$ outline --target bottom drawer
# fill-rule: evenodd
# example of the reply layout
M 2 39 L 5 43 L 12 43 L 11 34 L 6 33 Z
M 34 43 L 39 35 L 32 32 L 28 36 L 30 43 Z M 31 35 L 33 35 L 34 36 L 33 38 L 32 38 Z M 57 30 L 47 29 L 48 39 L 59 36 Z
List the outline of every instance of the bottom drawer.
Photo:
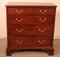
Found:
M 39 37 L 35 38 L 33 42 L 33 46 L 34 48 L 45 47 L 51 47 L 52 45 L 52 38 L 48 37 Z
M 9 43 L 9 47 L 16 48 L 34 48 L 47 47 L 51 47 L 52 45 L 52 38 L 50 37 L 10 37 L 8 41 Z

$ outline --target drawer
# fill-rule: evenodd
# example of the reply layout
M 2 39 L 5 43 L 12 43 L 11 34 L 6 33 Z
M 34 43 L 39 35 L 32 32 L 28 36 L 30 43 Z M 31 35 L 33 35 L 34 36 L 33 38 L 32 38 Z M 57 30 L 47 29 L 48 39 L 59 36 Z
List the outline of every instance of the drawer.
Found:
M 52 40 L 52 38 L 50 37 L 35 37 L 33 41 L 31 42 L 33 42 L 32 45 L 33 48 L 46 47 L 51 47 L 53 45 Z
M 8 30 L 8 34 L 14 36 L 52 36 L 53 34 L 53 26 L 12 26 L 10 27 L 9 25 Z
M 35 15 L 54 15 L 55 13 L 55 8 L 49 7 L 41 7 L 39 8 L 33 8 L 33 10 L 32 10 Z
M 31 47 L 32 44 L 31 39 L 30 39 L 26 37 L 9 37 L 9 47 L 17 48 L 21 48 L 25 47 L 23 48 L 27 47 Z
M 36 25 L 53 25 L 54 23 L 54 17 L 52 16 L 33 16 L 33 23 Z
M 8 15 L 18 15 L 25 14 L 23 15 L 30 14 L 31 14 L 32 10 L 32 8 L 28 8 L 22 7 L 19 8 L 17 7 L 13 8 L 9 8 L 7 9 L 8 13 Z
M 20 24 L 24 25 L 27 24 L 25 25 L 29 24 L 33 24 L 33 20 L 32 16 L 23 16 L 17 15 L 19 16 L 8 16 L 8 25 L 15 24 Z
M 16 7 L 14 8 L 9 8 L 7 9 L 8 13 L 8 15 L 54 15 L 55 14 L 54 11 L 55 13 L 55 8 L 49 7 L 43 7 L 45 8 L 41 7 L 34 8 L 33 6 L 33 8 L 31 7 L 27 8 L 29 7 L 19 7 L 21 8 Z
M 53 45 L 52 40 L 52 38 L 50 37 L 10 37 L 9 40 L 9 47 L 18 48 L 18 49 L 21 48 L 21 49 L 24 48 L 32 48 L 30 49 L 37 48 L 35 49 L 42 47 L 51 47 Z
M 19 16 L 8 16 L 8 25 L 15 24 L 19 24 L 26 25 L 30 24 L 35 25 L 50 25 L 54 23 L 54 18 L 51 16 L 23 16 L 17 15 Z

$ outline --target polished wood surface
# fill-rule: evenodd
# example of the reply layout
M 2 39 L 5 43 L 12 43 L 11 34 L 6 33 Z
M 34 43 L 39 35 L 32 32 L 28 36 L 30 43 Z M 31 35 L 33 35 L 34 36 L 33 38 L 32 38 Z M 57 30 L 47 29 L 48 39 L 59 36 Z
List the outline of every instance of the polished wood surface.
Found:
M 30 7 L 24 6 L 26 7 L 17 7 L 11 8 L 11 7 L 7 9 L 8 11 L 8 15 L 54 15 L 55 9 L 54 11 L 54 7 L 42 7 L 44 8 L 38 7 L 39 8 L 35 7 Z M 11 11 L 11 12 L 10 13 L 10 11 Z
M 48 16 L 33 16 L 29 15 L 31 16 L 27 16 L 21 15 L 23 16 L 17 15 L 19 16 L 13 15 L 15 16 L 8 16 L 8 25 L 16 24 L 17 26 L 17 24 L 24 25 L 28 25 L 26 24 L 31 25 L 53 25 L 54 21 L 54 17 Z
M 51 47 L 52 46 L 51 42 L 52 44 L 52 38 L 48 37 L 50 38 L 46 37 L 45 38 L 43 37 L 12 37 L 8 39 L 12 42 L 9 42 L 9 47 L 16 48 L 17 49 L 21 48 L 20 49 L 25 47 L 26 48 L 32 48 L 30 49 L 35 48 L 38 49 L 36 48 L 47 47 Z M 27 44 L 28 43 L 30 44 Z
M 11 55 L 12 52 L 16 50 L 37 50 L 35 49 L 39 50 L 42 49 L 40 50 L 45 50 L 50 54 L 48 55 L 53 55 L 54 53 L 53 42 L 54 32 L 55 20 L 56 6 L 50 3 L 49 2 L 49 6 L 48 3 L 43 3 L 45 4 L 41 3 L 42 4 L 38 3 L 34 4 L 36 3 L 29 3 L 27 6 L 27 3 L 22 4 L 24 3 L 8 3 L 10 4 L 6 5 L 7 19 L 7 46 L 6 53 L 7 55 Z
M 53 6 L 51 7 L 55 6 L 55 7 L 57 6 L 52 3 L 48 3 L 36 2 L 7 2 L 9 3 L 5 6 Z
M 8 31 L 9 36 L 10 35 L 17 36 L 53 36 L 53 26 L 9 26 Z

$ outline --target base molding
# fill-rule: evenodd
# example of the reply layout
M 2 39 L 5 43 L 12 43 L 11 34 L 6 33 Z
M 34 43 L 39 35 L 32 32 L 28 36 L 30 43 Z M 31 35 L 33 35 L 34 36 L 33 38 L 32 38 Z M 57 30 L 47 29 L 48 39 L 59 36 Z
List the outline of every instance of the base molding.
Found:
M 12 48 L 7 48 L 6 50 L 6 54 L 7 56 L 11 56 L 11 54 L 15 52 L 28 51 L 38 51 L 36 52 L 40 51 L 38 52 L 43 51 L 48 53 L 48 55 L 54 55 L 54 48 L 52 47 L 45 47 L 45 48 L 33 49 L 18 49 L 14 48 L 16 49 Z

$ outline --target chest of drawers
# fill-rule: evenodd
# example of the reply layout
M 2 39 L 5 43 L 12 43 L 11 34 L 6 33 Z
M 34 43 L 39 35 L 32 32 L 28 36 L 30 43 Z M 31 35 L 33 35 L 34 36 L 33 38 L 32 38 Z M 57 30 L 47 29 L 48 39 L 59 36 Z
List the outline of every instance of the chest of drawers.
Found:
M 54 31 L 55 16 L 56 8 L 56 6 L 50 3 L 20 3 L 16 2 L 18 3 L 8 3 L 10 4 L 6 5 L 7 17 L 7 46 L 6 53 L 7 55 L 11 55 L 12 52 L 19 50 L 21 51 L 26 50 L 40 50 L 47 51 L 49 55 L 53 55 L 54 53 L 53 43 Z

